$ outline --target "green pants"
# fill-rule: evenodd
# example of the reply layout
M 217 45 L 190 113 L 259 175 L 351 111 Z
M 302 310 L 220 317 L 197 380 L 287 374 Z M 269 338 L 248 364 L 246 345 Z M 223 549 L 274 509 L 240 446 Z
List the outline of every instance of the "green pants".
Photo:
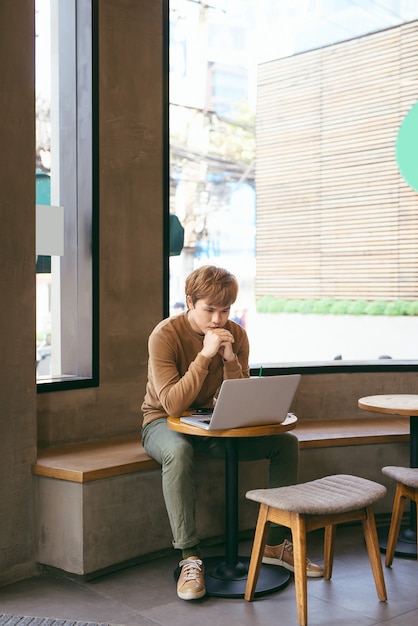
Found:
M 183 549 L 197 545 L 200 541 L 196 534 L 195 514 L 194 459 L 195 455 L 204 455 L 217 458 L 225 458 L 225 446 L 222 438 L 186 435 L 173 431 L 168 427 L 166 417 L 154 421 L 143 427 L 142 442 L 148 455 L 160 463 L 162 467 L 162 484 L 163 494 L 173 536 L 173 547 Z M 291 485 L 297 483 L 299 459 L 299 451 L 298 438 L 293 434 L 288 432 L 277 435 L 243 438 L 239 440 L 239 459 L 244 461 L 266 459 L 270 460 L 268 488 Z M 282 528 L 283 532 L 278 534 L 276 529 L 275 538 L 282 534 L 281 542 L 287 533 L 286 529 Z

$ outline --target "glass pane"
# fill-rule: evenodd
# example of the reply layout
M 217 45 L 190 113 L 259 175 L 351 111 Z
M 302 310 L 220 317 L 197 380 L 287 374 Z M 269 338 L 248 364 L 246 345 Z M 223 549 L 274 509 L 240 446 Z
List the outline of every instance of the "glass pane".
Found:
M 183 252 L 170 257 L 170 315 L 176 303 L 184 303 L 184 277 L 202 263 L 224 266 L 236 274 L 242 288 L 232 316 L 248 329 L 251 348 L 250 360 L 255 364 L 305 362 L 416 360 L 418 354 L 410 338 L 418 332 L 418 284 L 415 252 L 418 229 L 413 193 L 402 179 L 395 162 L 396 132 L 406 112 L 416 99 L 417 72 L 410 60 L 418 37 L 416 23 L 412 21 L 405 32 L 397 26 L 418 18 L 418 5 L 413 2 L 300 1 L 251 0 L 205 3 L 170 0 L 170 213 L 177 215 L 185 231 Z M 368 79 L 363 67 L 376 68 Z M 353 61 L 349 70 L 345 64 L 350 57 Z
M 92 131 L 91 0 L 36 0 L 35 8 L 36 24 L 36 170 L 37 248 L 42 234 L 45 246 L 37 256 L 37 383 L 92 377 L 92 269 L 91 246 L 92 220 Z M 57 237 L 62 237 L 63 245 L 57 248 Z M 44 213 L 46 222 L 39 220 Z M 61 223 L 57 216 L 63 216 Z
M 36 44 L 36 169 L 36 205 L 51 206 L 51 9 L 49 0 L 36 0 L 35 10 Z M 51 299 L 52 280 L 51 273 L 51 255 L 45 254 L 40 255 L 37 250 L 36 276 L 37 288 L 37 317 L 36 321 L 37 341 L 37 377 L 50 376 L 52 371 L 52 332 Z

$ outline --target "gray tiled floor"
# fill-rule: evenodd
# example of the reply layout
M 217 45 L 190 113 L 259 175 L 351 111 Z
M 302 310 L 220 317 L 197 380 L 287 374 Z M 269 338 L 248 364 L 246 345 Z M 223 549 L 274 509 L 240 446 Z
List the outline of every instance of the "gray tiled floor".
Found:
M 110 574 L 89 582 L 81 582 L 48 573 L 4 587 L 0 588 L 0 613 L 91 622 L 102 622 L 126 626 L 196 626 L 263 626 L 267 624 L 286 626 L 297 624 L 294 585 L 292 578 L 287 587 L 276 593 L 260 597 L 250 604 L 240 599 L 208 597 L 192 602 L 186 602 L 177 598 L 173 576 L 177 560 L 177 553 L 169 556 Z M 338 528 L 332 581 L 314 579 L 308 580 L 308 618 L 310 626 L 381 626 L 415 626 L 418 622 L 418 561 L 396 557 L 392 569 L 384 568 L 388 597 L 387 604 L 378 601 L 360 525 Z M 311 559 L 321 563 L 323 534 L 318 531 L 309 535 L 308 548 Z M 249 554 L 251 542 L 243 542 L 240 547 L 240 554 Z M 222 553 L 222 546 L 204 551 L 208 555 Z

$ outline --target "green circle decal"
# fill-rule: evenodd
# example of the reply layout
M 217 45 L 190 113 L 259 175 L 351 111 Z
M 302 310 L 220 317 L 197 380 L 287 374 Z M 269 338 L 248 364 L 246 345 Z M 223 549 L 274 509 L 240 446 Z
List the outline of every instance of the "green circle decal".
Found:
M 399 169 L 402 176 L 410 187 L 418 192 L 418 101 L 412 107 L 406 115 L 400 127 L 397 138 L 396 145 L 396 158 Z

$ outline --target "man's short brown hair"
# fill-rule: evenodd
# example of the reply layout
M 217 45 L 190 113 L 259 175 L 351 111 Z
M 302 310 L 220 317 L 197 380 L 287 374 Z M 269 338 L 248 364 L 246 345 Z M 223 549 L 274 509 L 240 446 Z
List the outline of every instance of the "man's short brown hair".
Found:
M 185 285 L 185 294 L 192 299 L 193 305 L 200 299 L 205 299 L 210 305 L 222 307 L 230 306 L 235 302 L 238 292 L 238 283 L 236 277 L 226 270 L 212 265 L 206 265 L 195 270 L 187 277 Z

